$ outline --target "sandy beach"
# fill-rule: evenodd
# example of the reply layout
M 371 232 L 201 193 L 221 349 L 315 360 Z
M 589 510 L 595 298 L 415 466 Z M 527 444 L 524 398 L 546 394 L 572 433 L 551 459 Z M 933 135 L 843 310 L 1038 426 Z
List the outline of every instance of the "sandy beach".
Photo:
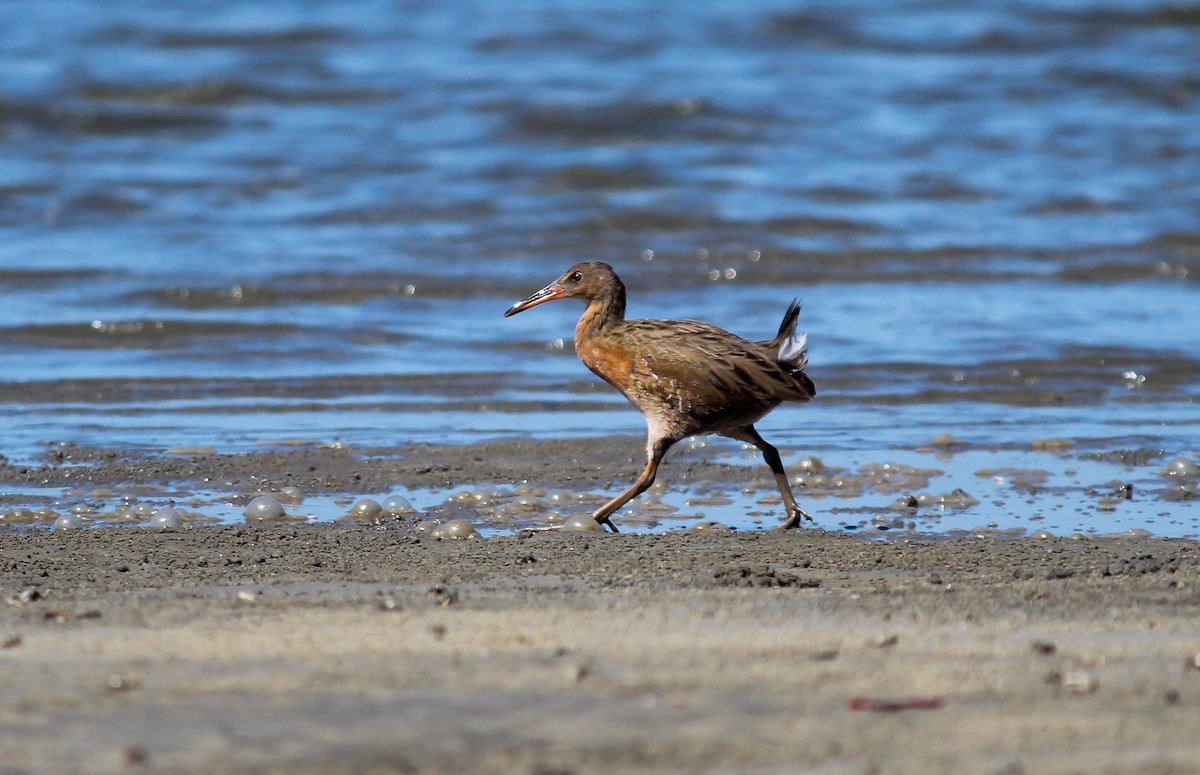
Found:
M 0 37 L 0 714 L 0 775 L 167 773 L 365 773 L 971 775 L 1200 774 L 1200 104 L 1198 0 L 1181 2 L 597 3 L 74 2 L 15 2 Z M 798 502 L 816 521 L 781 534 L 785 497 L 759 449 L 730 439 L 690 438 L 672 447 L 653 487 L 613 516 L 621 534 L 558 531 L 628 488 L 646 465 L 647 419 L 576 355 L 638 374 L 663 408 L 738 419 L 769 363 L 736 364 L 707 327 L 649 322 L 622 330 L 676 331 L 658 347 L 589 347 L 580 304 L 563 300 L 512 318 L 505 313 L 581 261 L 610 263 L 627 292 L 593 320 L 699 320 L 755 342 L 771 338 L 795 298 L 817 399 L 785 402 L 755 427 L 779 452 Z M 283 495 L 255 522 L 245 510 L 261 494 Z M 457 519 L 481 538 L 435 538 Z
M 368 524 L 196 525 L 169 532 L 124 527 L 65 532 L 0 531 L 0 684 L 0 759 L 4 773 L 115 772 L 460 772 L 1179 773 L 1200 771 L 1200 627 L 1200 546 L 1188 540 L 1113 538 L 886 543 L 823 530 L 617 535 L 544 532 L 462 541 L 431 539 L 408 518 Z M 404 476 L 493 478 L 528 455 L 543 455 L 549 475 L 570 479 L 588 445 L 517 443 L 500 456 L 430 448 L 420 460 L 369 461 L 340 450 L 304 450 L 185 459 L 115 456 L 79 449 L 75 460 L 3 472 L 10 478 L 135 479 L 201 481 L 232 471 L 268 486 L 296 482 L 350 492 L 405 467 Z M 700 461 L 687 475 L 723 476 L 721 467 Z

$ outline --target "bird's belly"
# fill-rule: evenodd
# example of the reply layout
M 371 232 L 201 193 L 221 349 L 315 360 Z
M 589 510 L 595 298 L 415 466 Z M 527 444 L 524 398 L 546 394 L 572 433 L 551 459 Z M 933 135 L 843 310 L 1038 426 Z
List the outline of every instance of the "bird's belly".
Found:
M 622 391 L 628 400 L 646 416 L 648 422 L 660 428 L 669 430 L 669 435 L 675 438 L 707 433 L 718 433 L 752 424 L 772 410 L 776 404 L 748 405 L 743 402 L 729 402 L 705 393 L 682 390 L 651 391 L 634 389 Z

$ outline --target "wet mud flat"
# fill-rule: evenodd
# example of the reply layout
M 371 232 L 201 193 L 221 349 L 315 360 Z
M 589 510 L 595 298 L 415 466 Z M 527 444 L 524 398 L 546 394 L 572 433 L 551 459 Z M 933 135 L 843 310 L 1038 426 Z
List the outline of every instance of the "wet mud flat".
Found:
M 36 529 L 0 531 L 0 720 L 0 760 L 14 772 L 692 772 L 718 769 L 770 772 L 1195 772 L 1200 758 L 1200 627 L 1200 544 L 1184 539 L 1118 538 L 878 542 L 820 529 L 648 535 L 539 532 L 467 541 L 433 539 L 405 519 L 368 524 L 192 525 L 173 531 L 118 527 L 59 532 Z M 233 456 L 159 457 L 74 450 L 52 465 L 27 467 L 25 476 L 154 481 L 238 477 L 265 487 L 300 486 L 357 492 L 394 485 L 396 476 L 496 480 L 523 466 L 526 454 L 578 486 L 591 485 L 600 448 L 563 442 L 554 457 L 543 443 L 508 445 L 506 456 L 462 455 L 431 447 L 428 455 L 369 459 L 335 450 L 298 450 Z M 720 477 L 723 468 L 700 460 L 683 468 Z
M 189 524 L 240 523 L 263 519 L 296 522 L 422 520 L 426 529 L 460 527 L 487 535 L 510 535 L 525 529 L 597 527 L 587 516 L 631 482 L 644 465 L 641 437 L 496 439 L 466 444 L 407 443 L 356 447 L 301 438 L 264 441 L 248 452 L 184 445 L 169 448 L 97 447 L 75 442 L 42 442 L 39 454 L 0 462 L 0 527 L 146 526 L 164 520 Z M 815 518 L 814 526 L 900 541 L 963 537 L 1075 536 L 1200 537 L 1194 504 L 1200 491 L 1200 469 L 1190 457 L 1169 458 L 1162 447 L 1078 443 L 1064 438 L 968 442 L 941 432 L 929 440 L 865 452 L 830 449 L 794 451 L 785 462 L 802 503 Z M 756 450 L 699 438 L 686 442 L 668 458 L 655 486 L 619 511 L 621 529 L 638 532 L 717 528 L 760 529 L 777 525 L 783 511 L 777 487 Z

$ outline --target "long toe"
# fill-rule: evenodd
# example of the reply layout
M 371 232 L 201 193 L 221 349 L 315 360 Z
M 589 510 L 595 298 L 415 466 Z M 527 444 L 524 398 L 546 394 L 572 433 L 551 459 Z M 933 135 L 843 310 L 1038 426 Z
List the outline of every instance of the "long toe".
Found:
M 601 525 L 605 527 L 610 531 L 614 533 L 620 533 L 618 529 L 608 516 L 603 518 L 596 518 L 596 521 Z
M 790 529 L 799 528 L 803 519 L 810 521 L 815 521 L 812 516 L 799 507 L 795 507 L 794 511 L 791 513 L 785 521 L 781 523 L 780 528 L 785 530 Z

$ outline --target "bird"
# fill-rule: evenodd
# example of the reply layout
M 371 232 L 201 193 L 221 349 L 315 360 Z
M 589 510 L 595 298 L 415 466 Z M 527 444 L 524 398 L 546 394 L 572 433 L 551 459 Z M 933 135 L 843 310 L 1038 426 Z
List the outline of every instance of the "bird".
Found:
M 626 287 L 609 264 L 593 261 L 576 264 L 548 285 L 516 303 L 503 314 L 506 318 L 552 300 L 575 298 L 587 305 L 575 328 L 575 350 L 584 365 L 623 394 L 644 416 L 647 424 L 646 465 L 630 487 L 593 512 L 594 520 L 612 532 L 619 532 L 611 515 L 653 485 L 664 456 L 673 445 L 693 435 L 715 434 L 751 444 L 760 451 L 777 484 L 787 513 L 780 528 L 795 528 L 812 517 L 796 503 L 778 451 L 760 435 L 753 425 L 783 402 L 807 402 L 816 396 L 816 387 L 805 371 L 807 364 L 807 335 L 796 331 L 801 305 L 794 299 L 787 308 L 774 339 L 753 342 L 709 323 L 695 320 L 626 319 Z

